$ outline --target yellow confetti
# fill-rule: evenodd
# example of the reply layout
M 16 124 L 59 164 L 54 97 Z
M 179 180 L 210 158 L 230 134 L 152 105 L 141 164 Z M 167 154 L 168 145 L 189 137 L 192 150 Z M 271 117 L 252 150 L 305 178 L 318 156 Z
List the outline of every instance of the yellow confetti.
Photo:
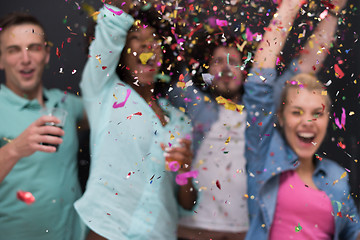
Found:
M 243 50 L 245 46 L 247 43 L 247 41 L 244 41 L 241 46 L 237 43 L 236 44 L 236 45 L 240 52 L 243 52 Z
M 185 108 L 183 107 L 179 107 L 179 110 L 184 113 L 185 113 Z
M 95 11 L 94 7 L 93 7 L 90 5 L 86 3 L 85 3 L 81 5 L 83 6 L 82 7 L 89 17 L 92 17 L 94 21 L 97 21 L 97 17 L 100 12 L 99 11 Z
M 148 61 L 153 55 L 153 53 L 151 52 L 147 52 L 149 53 L 141 53 L 139 56 L 140 59 L 142 64 L 146 64 Z
M 200 159 L 196 165 L 195 168 L 199 168 L 203 163 L 204 165 L 204 160 L 202 159 Z
M 229 136 L 225 142 L 226 145 L 230 142 L 231 136 Z
M 245 30 L 245 24 L 243 23 L 241 23 L 241 27 L 240 32 L 244 32 Z
M 173 140 L 175 138 L 173 134 L 171 134 L 170 139 L 171 140 Z
M 210 98 L 206 96 L 204 96 L 204 100 L 205 102 L 209 102 L 210 100 Z
M 179 88 L 183 88 L 181 89 L 185 88 L 185 82 L 183 82 L 179 81 L 178 83 L 177 81 L 177 87 Z
M 100 55 L 96 55 L 96 57 L 95 57 L 99 62 L 101 65 L 101 59 Z
M 229 110 L 236 111 L 240 113 L 242 113 L 242 111 L 244 107 L 243 105 L 236 104 L 230 100 L 228 100 L 224 98 L 221 96 L 220 96 L 216 98 L 217 103 L 221 105 L 224 105 L 225 108 Z
M 347 176 L 347 172 L 345 172 L 341 175 L 340 179 L 341 179 Z
M 352 110 L 351 112 L 349 112 L 350 117 L 351 116 L 355 114 Z
M 115 95 L 114 93 L 113 96 L 117 101 L 118 99 Z
M 314 41 L 310 40 L 308 42 L 311 49 L 312 49 L 314 45 L 313 46 L 313 42 Z
M 290 186 L 293 190 L 293 187 L 290 183 Z
M 322 90 L 321 95 L 325 95 L 326 96 L 327 95 L 327 91 L 323 91 Z
M 245 199 L 246 198 L 249 198 L 248 194 L 244 194 Z

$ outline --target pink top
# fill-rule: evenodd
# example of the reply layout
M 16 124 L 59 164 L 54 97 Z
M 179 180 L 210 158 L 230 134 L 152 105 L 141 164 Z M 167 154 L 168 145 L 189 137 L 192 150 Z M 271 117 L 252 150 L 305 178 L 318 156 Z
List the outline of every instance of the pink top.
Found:
M 270 240 L 274 240 L 297 239 L 301 240 L 305 239 L 310 240 L 330 240 L 334 234 L 335 225 L 334 218 L 332 214 L 333 210 L 331 202 L 325 192 L 307 187 L 295 171 L 288 171 L 281 174 L 280 179 L 280 183 L 273 223 L 270 232 Z

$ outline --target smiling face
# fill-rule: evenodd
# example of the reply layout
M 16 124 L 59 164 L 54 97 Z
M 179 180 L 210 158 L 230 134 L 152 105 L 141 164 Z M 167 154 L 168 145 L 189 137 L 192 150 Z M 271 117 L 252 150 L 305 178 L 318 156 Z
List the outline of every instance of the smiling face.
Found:
M 23 97 L 25 94 L 30 99 L 35 98 L 38 93 L 41 89 L 41 81 L 45 65 L 49 62 L 49 48 L 46 46 L 44 38 L 44 31 L 40 26 L 33 24 L 23 24 L 12 26 L 4 30 L 0 35 L 0 69 L 5 70 L 6 86 L 18 95 Z
M 212 87 L 216 94 L 220 95 L 226 98 L 232 99 L 240 94 L 240 88 L 243 83 L 243 76 L 242 72 L 240 68 L 242 64 L 240 52 L 234 47 L 225 47 L 221 46 L 216 48 L 213 53 L 212 59 L 211 59 L 209 67 L 209 73 L 214 76 L 212 83 Z
M 155 28 L 149 26 L 145 28 L 141 27 L 137 28 L 134 28 L 128 33 L 126 45 L 124 49 L 127 52 L 123 55 L 124 59 L 122 61 L 130 70 L 132 77 L 138 80 L 140 84 L 148 85 L 154 83 L 154 77 L 158 72 L 160 68 L 162 63 L 161 40 L 155 32 Z
M 299 157 L 299 159 L 312 159 L 315 153 L 321 144 L 326 134 L 326 131 L 329 119 L 328 108 L 328 104 L 326 101 L 326 97 L 322 95 L 320 90 L 308 90 L 305 88 L 292 87 L 287 89 L 286 101 L 282 111 L 279 114 L 279 122 L 284 131 L 287 142 Z

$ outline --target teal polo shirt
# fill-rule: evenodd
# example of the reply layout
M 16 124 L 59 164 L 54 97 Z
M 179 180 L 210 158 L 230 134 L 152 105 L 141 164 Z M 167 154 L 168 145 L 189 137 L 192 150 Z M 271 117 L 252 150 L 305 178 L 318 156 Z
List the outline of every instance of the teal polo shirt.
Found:
M 80 98 L 56 89 L 48 90 L 44 88 L 43 93 L 46 107 L 58 106 L 69 112 L 64 127 L 63 143 L 59 147 L 58 152 L 52 153 L 37 152 L 30 156 L 20 159 L 11 171 L 0 184 L 0 240 L 45 240 L 72 239 L 76 240 L 84 238 L 84 229 L 73 207 L 73 203 L 82 195 L 77 175 L 77 160 L 78 142 L 76 128 L 76 122 L 83 117 L 83 106 Z M 8 141 L 17 137 L 33 122 L 41 116 L 40 110 L 41 106 L 37 100 L 29 100 L 16 95 L 4 85 L 0 87 L 0 147 L 4 146 Z M 17 194 L 19 190 L 30 192 L 35 196 L 35 202 L 29 205 L 17 199 Z

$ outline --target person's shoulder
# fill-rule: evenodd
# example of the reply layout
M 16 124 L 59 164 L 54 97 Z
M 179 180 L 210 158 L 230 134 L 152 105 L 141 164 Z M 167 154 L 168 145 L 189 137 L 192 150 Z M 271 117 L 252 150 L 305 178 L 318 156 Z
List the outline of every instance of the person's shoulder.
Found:
M 47 96 L 51 98 L 60 98 L 62 102 L 70 102 L 75 104 L 79 101 L 81 101 L 81 97 L 67 91 L 64 91 L 60 89 L 56 88 L 52 88 L 50 89 L 45 89 L 46 93 L 46 97 Z
M 342 173 L 346 170 L 345 169 L 339 165 L 336 161 L 329 159 L 325 158 L 321 161 L 324 168 L 325 168 L 327 173 L 329 174 Z
M 60 96 L 64 94 L 64 91 L 57 88 L 44 88 L 44 93 L 45 91 L 46 95 L 52 96 L 50 97 L 56 96 Z
M 320 167 L 325 173 L 326 178 L 329 184 L 330 184 L 330 182 L 332 187 L 339 188 L 342 192 L 344 189 L 345 185 L 348 185 L 348 176 L 347 172 L 344 167 L 340 166 L 338 163 L 333 160 L 327 159 L 322 159 Z

